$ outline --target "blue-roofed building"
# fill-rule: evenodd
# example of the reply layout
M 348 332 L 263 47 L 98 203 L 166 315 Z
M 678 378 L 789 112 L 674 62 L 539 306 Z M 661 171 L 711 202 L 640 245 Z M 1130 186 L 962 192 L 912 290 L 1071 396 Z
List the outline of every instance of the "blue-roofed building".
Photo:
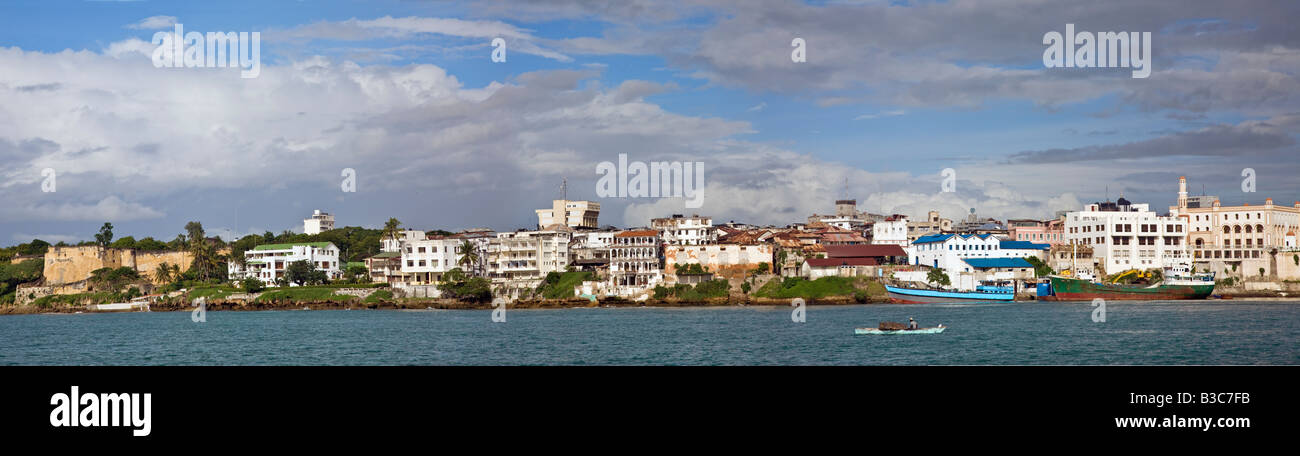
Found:
M 955 287 L 962 290 L 973 290 L 983 282 L 994 281 L 1033 280 L 1033 266 L 1024 258 L 1032 256 L 1045 261 L 1050 245 L 1023 241 L 1013 241 L 989 234 L 931 234 L 916 239 L 908 249 L 909 263 L 945 269 Z

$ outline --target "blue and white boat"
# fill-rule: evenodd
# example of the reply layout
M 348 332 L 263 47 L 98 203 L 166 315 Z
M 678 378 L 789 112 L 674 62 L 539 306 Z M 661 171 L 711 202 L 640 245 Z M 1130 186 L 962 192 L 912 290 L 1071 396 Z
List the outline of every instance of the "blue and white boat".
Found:
M 892 303 L 932 303 L 983 302 L 1009 302 L 1014 300 L 1015 294 L 1009 290 L 1003 291 L 975 291 L 967 292 L 885 286 Z

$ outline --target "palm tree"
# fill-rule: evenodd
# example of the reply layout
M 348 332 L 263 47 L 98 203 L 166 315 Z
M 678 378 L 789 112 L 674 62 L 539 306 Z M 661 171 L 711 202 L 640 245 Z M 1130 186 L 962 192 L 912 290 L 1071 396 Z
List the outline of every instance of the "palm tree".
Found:
M 390 218 L 385 224 L 383 231 L 383 236 L 390 239 L 396 241 L 400 226 L 401 222 L 395 218 Z
M 480 257 L 474 244 L 468 240 L 463 240 L 458 249 L 462 256 L 458 261 L 458 264 L 463 267 L 464 270 L 470 271 L 471 275 L 476 275 L 477 269 L 476 267 L 480 261 Z
M 171 265 L 165 262 L 159 264 L 155 271 L 154 276 L 155 281 L 161 284 L 166 284 L 171 282 Z

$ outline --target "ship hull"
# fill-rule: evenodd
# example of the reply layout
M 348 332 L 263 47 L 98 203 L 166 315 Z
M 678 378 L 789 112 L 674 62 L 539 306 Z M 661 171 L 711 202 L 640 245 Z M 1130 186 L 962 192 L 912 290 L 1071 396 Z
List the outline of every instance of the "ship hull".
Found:
M 1094 299 L 1117 300 L 1186 300 L 1205 299 L 1213 292 L 1214 284 L 1196 285 L 1175 285 L 1131 286 L 1107 284 L 1099 284 L 1084 280 L 1058 277 L 1051 277 L 1051 295 L 1037 297 L 1045 301 L 1090 301 Z
M 915 304 L 938 303 L 967 303 L 1008 302 L 1014 300 L 1014 293 L 962 292 L 953 292 L 933 290 L 915 289 L 886 286 L 891 302 L 896 303 Z

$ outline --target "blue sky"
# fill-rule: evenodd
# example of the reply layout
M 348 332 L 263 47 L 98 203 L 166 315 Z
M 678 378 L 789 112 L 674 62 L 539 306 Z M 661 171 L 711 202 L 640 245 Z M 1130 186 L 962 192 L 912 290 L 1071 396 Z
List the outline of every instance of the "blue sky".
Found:
M 391 215 L 421 229 L 526 228 L 567 177 L 573 196 L 594 199 L 595 164 L 623 151 L 638 159 L 706 162 L 710 197 L 701 211 L 720 219 L 784 225 L 830 209 L 830 199 L 856 197 L 865 210 L 920 215 L 931 208 L 957 219 L 970 207 L 991 217 L 1042 217 L 1120 192 L 1160 208 L 1172 203 L 1179 174 L 1228 201 L 1300 200 L 1295 134 L 1298 57 L 1294 2 L 1247 2 L 1225 11 L 1218 2 L 1097 2 L 1069 7 L 1039 2 L 746 2 L 712 1 L 588 3 L 551 0 L 535 2 L 8 2 L 0 7 L 0 63 L 14 70 L 0 73 L 0 119 L 16 119 L 0 130 L 0 196 L 14 203 L 0 213 L 0 245 L 25 241 L 88 239 L 103 221 L 113 221 L 123 234 L 172 238 L 189 219 L 229 236 L 294 228 L 316 207 L 338 214 L 340 225 L 378 226 Z M 163 27 L 142 27 L 147 19 L 181 22 L 187 31 L 261 31 L 263 75 L 251 81 L 213 69 L 158 70 L 149 63 L 150 37 Z M 1153 31 L 1155 59 L 1151 78 L 1133 80 L 1125 70 L 1043 68 L 1041 36 L 1070 22 L 1082 30 Z M 602 222 L 620 226 L 645 224 L 650 216 L 687 212 L 680 200 L 603 200 Z M 506 63 L 490 62 L 492 35 L 511 33 Z M 799 65 L 788 60 L 790 37 L 807 39 L 809 61 Z M 957 195 L 939 193 L 939 171 L 955 168 L 960 183 Z M 338 191 L 339 168 L 359 170 L 358 193 Z M 1240 193 L 1243 167 L 1258 169 L 1259 195 Z M 40 193 L 40 171 L 59 170 L 58 194 Z

